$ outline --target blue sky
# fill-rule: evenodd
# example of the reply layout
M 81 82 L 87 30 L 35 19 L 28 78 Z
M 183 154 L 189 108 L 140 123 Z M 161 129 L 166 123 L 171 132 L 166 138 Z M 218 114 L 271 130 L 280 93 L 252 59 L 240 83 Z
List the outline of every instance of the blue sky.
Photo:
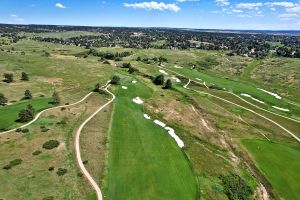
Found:
M 256 29 L 279 30 L 300 30 L 300 0 L 214 0 L 111 0 L 59 0 L 55 1 L 51 0 L 0 0 L 0 23 L 37 24 L 76 25 L 99 26 L 117 26 L 140 27 L 173 27 L 188 28 L 231 29 Z

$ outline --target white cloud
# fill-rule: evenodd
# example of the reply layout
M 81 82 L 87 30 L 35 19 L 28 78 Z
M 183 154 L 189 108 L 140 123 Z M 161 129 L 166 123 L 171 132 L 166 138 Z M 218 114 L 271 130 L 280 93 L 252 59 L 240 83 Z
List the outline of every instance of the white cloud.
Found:
M 275 11 L 276 11 L 276 8 L 270 8 L 270 10 Z
M 21 18 L 15 14 L 11 14 L 10 17 L 12 17 L 15 21 L 19 22 L 23 22 L 24 20 L 25 19 Z
M 159 10 L 161 11 L 168 10 L 172 11 L 177 12 L 182 9 L 179 6 L 174 3 L 170 4 L 166 4 L 162 2 L 158 3 L 158 2 L 151 1 L 153 2 L 134 3 L 124 3 L 123 5 L 126 7 L 138 8 L 142 9 L 153 10 Z
M 176 1 L 181 3 L 188 2 L 197 2 L 201 0 L 176 0 Z
M 237 8 L 244 9 L 251 9 L 249 10 L 255 9 L 257 10 L 258 8 L 263 6 L 263 3 L 259 3 L 261 2 L 257 3 L 240 3 L 236 5 Z
M 300 5 L 296 5 L 295 7 L 289 8 L 286 9 L 287 12 L 298 13 L 300 13 Z
M 229 0 L 215 0 L 216 4 L 219 6 L 226 6 L 230 5 L 230 4 Z
M 243 13 L 243 10 L 236 9 L 232 9 L 232 12 L 237 13 Z
M 63 4 L 59 3 L 57 3 L 56 2 L 55 7 L 63 9 L 64 8 L 66 8 Z
M 281 14 L 277 16 L 280 18 L 288 18 L 299 17 L 299 15 L 298 14 L 290 13 L 284 13 L 286 14 Z
M 268 2 L 264 4 L 271 7 L 276 6 L 278 6 L 287 7 L 285 8 L 289 7 L 293 7 L 296 5 L 294 3 L 290 2 L 282 1 L 284 2 Z

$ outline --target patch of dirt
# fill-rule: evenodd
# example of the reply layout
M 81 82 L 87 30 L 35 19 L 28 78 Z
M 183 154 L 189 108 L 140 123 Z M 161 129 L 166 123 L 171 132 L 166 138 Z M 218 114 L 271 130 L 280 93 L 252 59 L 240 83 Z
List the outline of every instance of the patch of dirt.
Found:
M 74 56 L 68 55 L 61 55 L 57 54 L 53 54 L 52 53 L 51 58 L 55 59 L 64 60 L 77 60 L 78 58 Z
M 270 199 L 266 189 L 262 184 L 260 184 L 255 191 L 254 195 L 254 199 L 263 200 L 268 200 Z
M 63 79 L 61 78 L 56 78 L 42 77 L 38 77 L 37 80 L 38 81 L 45 83 L 51 84 L 54 85 L 61 85 L 63 83 Z

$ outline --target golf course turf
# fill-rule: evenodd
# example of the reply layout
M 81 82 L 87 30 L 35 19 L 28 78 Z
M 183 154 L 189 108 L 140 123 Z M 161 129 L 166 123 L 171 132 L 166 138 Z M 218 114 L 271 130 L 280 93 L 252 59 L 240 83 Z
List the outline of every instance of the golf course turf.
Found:
M 299 194 L 300 186 L 298 183 L 300 178 L 299 173 L 300 154 L 300 150 L 299 146 L 286 143 L 282 142 L 271 142 L 264 140 L 252 140 L 242 140 L 242 144 L 246 147 L 251 154 L 259 168 L 267 178 L 280 196 L 286 199 L 300 199 Z
M 143 105 L 136 104 L 131 100 L 136 97 L 140 97 L 143 101 L 151 97 L 153 91 L 138 81 L 136 84 L 127 84 L 128 90 L 120 89 L 118 92 L 113 114 L 113 118 L 111 126 L 109 143 L 108 168 L 107 180 L 108 184 L 104 191 L 106 199 L 185 199 L 187 200 L 196 198 L 196 185 L 193 173 L 182 151 L 164 129 L 154 124 L 152 120 L 145 119 L 143 115 Z

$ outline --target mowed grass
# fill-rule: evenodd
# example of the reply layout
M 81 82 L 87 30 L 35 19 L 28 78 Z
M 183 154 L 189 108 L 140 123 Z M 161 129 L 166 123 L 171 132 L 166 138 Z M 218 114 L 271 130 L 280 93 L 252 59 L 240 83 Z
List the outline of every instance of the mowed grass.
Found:
M 271 142 L 264 140 L 250 140 L 242 140 L 242 143 L 247 149 L 251 154 L 254 160 L 259 168 L 271 183 L 280 196 L 286 199 L 291 199 L 295 200 L 300 199 L 299 193 L 300 189 L 300 175 L 299 171 L 300 167 L 300 146 L 286 143 Z
M 128 90 L 119 89 L 115 105 L 111 127 L 109 143 L 108 168 L 107 181 L 108 185 L 105 189 L 105 195 L 106 199 L 132 199 L 130 200 L 139 199 L 170 199 L 174 200 L 178 199 L 187 200 L 196 198 L 196 185 L 193 173 L 182 151 L 164 129 L 154 124 L 152 120 L 146 120 L 143 116 L 143 105 L 138 105 L 133 103 L 132 99 L 138 96 L 145 100 L 151 97 L 153 91 L 139 82 L 136 84 L 128 84 Z
M 37 99 L 29 101 L 25 101 L 20 103 L 15 104 L 2 107 L 0 107 L 0 130 L 3 130 L 8 129 L 17 125 L 16 120 L 19 118 L 18 115 L 20 111 L 20 110 L 24 109 L 30 104 L 32 105 L 36 112 L 38 112 L 44 109 L 51 107 L 51 104 L 49 104 L 50 100 L 51 99 L 46 98 L 44 99 Z M 21 125 L 21 123 L 18 124 Z

